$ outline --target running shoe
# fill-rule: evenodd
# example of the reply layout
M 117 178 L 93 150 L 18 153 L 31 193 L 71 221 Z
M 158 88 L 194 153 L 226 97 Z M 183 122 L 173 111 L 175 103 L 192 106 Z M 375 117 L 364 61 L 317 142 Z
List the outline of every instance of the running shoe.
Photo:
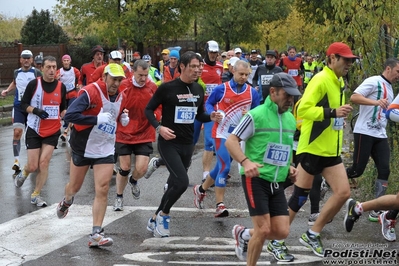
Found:
M 344 220 L 344 226 L 347 232 L 351 232 L 353 228 L 355 222 L 359 219 L 360 215 L 357 214 L 354 209 L 355 207 L 359 202 L 354 200 L 351 198 L 346 201 L 346 212 Z
M 241 225 L 235 225 L 232 230 L 232 235 L 235 240 L 235 253 L 239 260 L 246 261 L 247 257 L 247 255 L 248 241 L 243 239 L 242 236 L 242 234 L 246 228 L 247 227 L 245 227 Z
M 277 261 L 288 262 L 289 262 L 293 261 L 295 257 L 292 255 L 288 253 L 288 249 L 286 246 L 284 241 L 270 240 L 267 246 L 267 251 L 272 254 Z
M 319 213 L 313 213 L 311 214 L 310 215 L 308 221 L 308 225 L 311 226 L 313 226 L 316 220 L 319 216 Z
M 156 225 L 156 219 L 155 221 L 152 217 L 150 218 L 149 219 L 147 223 L 147 230 L 153 233 L 154 233 L 154 232 Z
M 309 226 L 313 226 L 318 217 L 319 217 L 320 213 L 313 213 L 309 216 L 308 223 Z M 332 219 L 328 221 L 327 224 L 332 222 L 334 220 Z
M 157 237 L 163 238 L 164 237 L 169 237 L 170 233 L 169 226 L 170 220 L 170 216 L 168 215 L 161 216 L 159 211 L 156 217 L 154 233 L 154 236 Z
M 396 241 L 396 235 L 395 228 L 396 220 L 392 220 L 386 219 L 386 214 L 387 216 L 388 211 L 384 211 L 386 212 L 382 212 L 379 217 L 379 222 L 382 226 L 381 227 L 382 234 L 386 240 L 391 242 Z
M 19 188 L 22 186 L 27 178 L 28 177 L 23 175 L 23 171 L 20 171 L 15 177 L 14 182 L 15 186 Z
M 148 179 L 155 171 L 156 170 L 157 170 L 159 166 L 158 167 L 157 163 L 159 160 L 159 158 L 154 157 L 149 161 L 147 170 L 145 174 L 144 173 L 144 178 Z
M 103 229 L 99 232 L 94 234 L 90 234 L 89 237 L 89 241 L 88 246 L 91 247 L 95 247 L 110 246 L 114 243 L 113 242 L 112 238 L 108 237 L 105 237 L 104 233 L 104 229 Z
M 199 209 L 203 209 L 203 201 L 206 195 L 206 193 L 201 193 L 199 190 L 200 185 L 196 185 L 193 187 L 194 197 L 194 203 L 195 207 Z
M 66 142 L 67 138 L 67 134 L 65 131 L 60 137 L 63 142 Z
M 46 207 L 47 205 L 47 204 L 39 195 L 34 197 L 31 196 L 31 204 L 36 205 L 38 207 Z
M 72 197 L 72 202 L 69 204 L 68 205 L 65 201 L 65 198 L 58 204 L 57 209 L 57 215 L 59 219 L 61 219 L 65 217 L 68 214 L 69 208 L 73 203 L 74 199 L 74 197 Z
M 373 210 L 369 212 L 368 220 L 372 222 L 377 222 L 379 221 L 379 217 L 383 212 L 384 211 L 376 210 L 378 211 Z
M 15 158 L 14 163 L 12 167 L 12 170 L 17 171 L 15 172 L 20 171 L 20 166 L 19 161 L 20 160 L 16 159 Z
M 323 180 L 320 187 L 320 200 L 324 200 L 326 194 L 329 190 L 330 188 L 328 184 L 324 178 L 323 176 Z
M 19 175 L 22 171 L 20 170 L 16 171 L 15 171 L 13 175 L 12 175 L 15 180 L 15 177 Z M 14 180 L 14 182 L 15 182 L 15 181 Z
M 302 234 L 301 238 L 299 239 L 300 243 L 307 247 L 311 249 L 315 255 L 322 257 L 324 257 L 324 249 L 319 235 L 310 234 L 307 230 L 307 232 Z
M 139 188 L 137 180 L 135 183 L 131 182 L 132 179 L 133 181 L 132 175 L 129 175 L 128 180 L 128 182 L 131 187 L 131 191 L 134 199 L 139 199 L 140 197 L 140 186 Z
M 115 200 L 113 208 L 114 211 L 123 211 L 123 197 L 116 197 Z
M 217 206 L 216 211 L 214 216 L 217 218 L 223 217 L 227 217 L 229 214 L 227 209 L 223 203 L 222 203 Z

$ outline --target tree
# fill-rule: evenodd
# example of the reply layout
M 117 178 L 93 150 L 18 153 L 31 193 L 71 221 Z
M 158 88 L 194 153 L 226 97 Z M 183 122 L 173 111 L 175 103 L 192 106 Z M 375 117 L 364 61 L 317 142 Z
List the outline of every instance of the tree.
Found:
M 23 26 L 24 22 L 24 20 L 19 18 L 9 18 L 5 16 L 0 14 L 0 42 L 13 42 L 17 40 L 20 40 L 21 34 L 20 36 L 20 32 Z
M 47 10 L 41 10 L 40 14 L 35 8 L 27 19 L 24 25 L 21 30 L 21 39 L 22 43 L 29 45 L 42 44 L 52 44 L 67 43 L 69 39 L 67 35 L 63 30 L 61 26 L 57 25 L 54 21 L 50 16 L 50 12 Z
M 225 45 L 225 50 L 229 50 L 232 44 L 236 45 L 242 42 L 258 43 L 262 35 L 262 29 L 258 26 L 263 22 L 269 22 L 278 20 L 287 17 L 291 10 L 289 4 L 289 0 L 270 1 L 256 0 L 244 0 L 240 1 L 232 0 L 224 0 L 222 7 L 214 7 L 204 6 L 198 14 L 198 21 L 199 29 L 198 40 L 205 41 L 213 39 Z
M 303 17 L 307 23 L 325 25 L 326 21 L 330 20 L 334 20 L 335 15 L 335 11 L 330 1 L 320 0 L 296 0 L 295 7 L 298 12 L 302 14 Z
M 154 0 L 152 1 L 142 0 L 58 0 L 59 4 L 56 5 L 56 13 L 59 19 L 64 23 L 72 26 L 76 34 L 96 34 L 100 36 L 102 43 L 110 45 L 117 43 L 118 37 L 129 42 L 132 42 L 138 50 L 142 52 L 143 45 L 161 44 L 164 40 L 176 39 L 180 36 L 185 34 L 191 25 L 193 10 L 198 6 L 204 4 L 199 1 L 175 0 Z

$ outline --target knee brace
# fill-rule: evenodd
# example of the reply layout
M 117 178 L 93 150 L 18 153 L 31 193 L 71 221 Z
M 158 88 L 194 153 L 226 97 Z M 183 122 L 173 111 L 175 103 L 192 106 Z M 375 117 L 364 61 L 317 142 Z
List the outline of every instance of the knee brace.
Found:
M 300 188 L 295 185 L 294 186 L 294 190 L 293 194 L 290 199 L 288 204 L 289 208 L 295 212 L 298 212 L 300 209 L 306 202 L 307 201 L 310 190 L 311 189 L 306 189 Z
M 119 169 L 119 174 L 124 177 L 127 177 L 129 175 L 130 171 L 130 169 L 128 170 L 122 170 L 120 167 Z

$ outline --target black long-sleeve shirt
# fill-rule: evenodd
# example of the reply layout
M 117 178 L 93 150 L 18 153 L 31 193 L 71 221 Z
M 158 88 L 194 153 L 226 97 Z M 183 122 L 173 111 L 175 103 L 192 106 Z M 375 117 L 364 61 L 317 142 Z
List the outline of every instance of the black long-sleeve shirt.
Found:
M 174 131 L 176 138 L 170 141 L 183 144 L 189 144 L 193 143 L 194 123 L 184 124 L 175 122 L 176 107 L 182 106 L 193 107 L 197 107 L 197 112 L 194 118 L 202 122 L 207 122 L 211 121 L 209 114 L 205 113 L 203 106 L 204 104 L 204 89 L 197 83 L 185 83 L 179 78 L 172 81 L 161 84 L 149 102 L 145 109 L 145 113 L 147 118 L 153 127 L 158 128 L 159 124 L 154 115 L 154 112 L 160 104 L 162 107 L 162 125 L 169 128 Z M 158 139 L 163 139 L 161 135 Z

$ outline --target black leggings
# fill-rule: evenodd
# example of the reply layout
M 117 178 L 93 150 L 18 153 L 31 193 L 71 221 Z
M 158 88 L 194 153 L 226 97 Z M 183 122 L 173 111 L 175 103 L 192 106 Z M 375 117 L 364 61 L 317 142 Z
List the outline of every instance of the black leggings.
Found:
M 170 174 L 167 182 L 168 184 L 168 189 L 163 195 L 161 202 L 156 213 L 156 214 L 160 211 L 166 214 L 169 213 L 171 208 L 175 203 L 187 189 L 189 182 L 189 178 L 187 173 L 190 163 L 193 151 L 193 144 L 180 144 L 158 139 L 158 149 L 161 156 Z
M 348 178 L 354 178 L 358 177 L 362 175 L 367 165 L 370 156 L 374 160 L 378 175 L 377 174 L 377 179 L 388 180 L 390 172 L 390 151 L 389 144 L 387 138 L 378 138 L 369 136 L 364 134 L 354 133 L 354 145 L 353 162 L 352 166 L 346 169 Z

